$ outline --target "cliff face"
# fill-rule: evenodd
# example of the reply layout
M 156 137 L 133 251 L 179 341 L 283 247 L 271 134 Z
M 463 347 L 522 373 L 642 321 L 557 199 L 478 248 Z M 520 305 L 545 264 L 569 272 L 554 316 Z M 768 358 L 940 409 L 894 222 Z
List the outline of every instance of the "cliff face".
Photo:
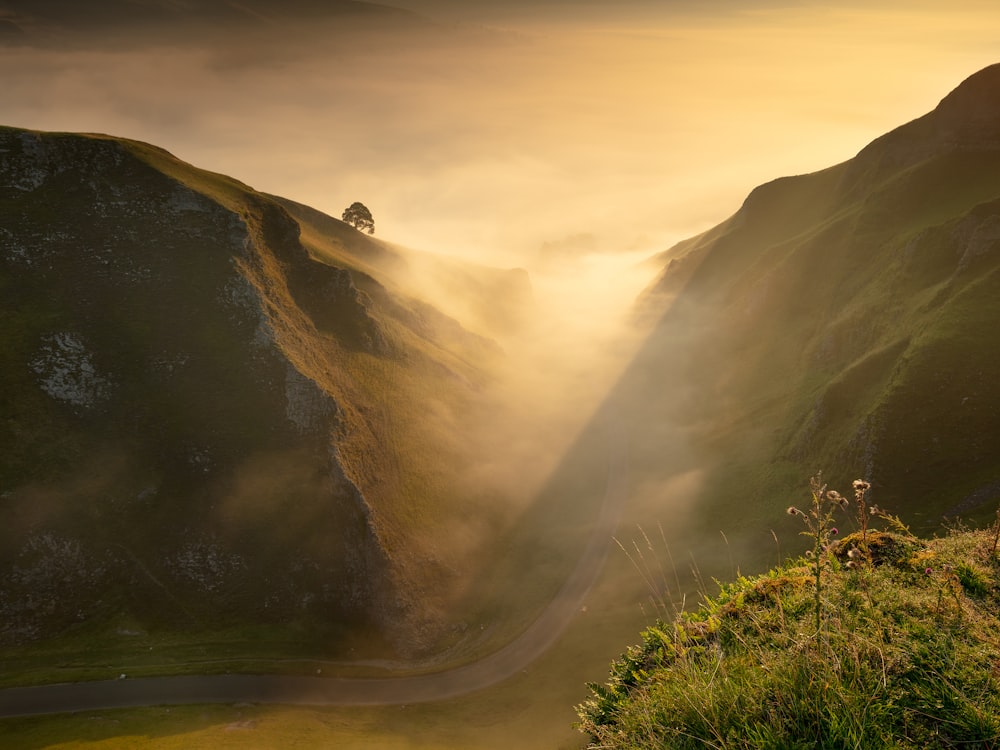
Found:
M 409 537 L 395 492 L 411 474 L 442 472 L 443 466 L 418 467 L 405 448 L 421 431 L 415 402 L 445 380 L 458 401 L 469 396 L 477 371 L 470 361 L 490 356 L 492 346 L 471 334 L 452 335 L 444 345 L 416 302 L 390 293 L 359 267 L 337 267 L 314 259 L 300 241 L 301 226 L 276 201 L 230 179 L 196 170 L 149 146 L 113 139 L 0 129 L 0 471 L 0 501 L 6 521 L 0 535 L 0 637 L 8 642 L 43 636 L 74 623 L 128 612 L 141 621 L 199 626 L 241 620 L 377 626 L 403 651 L 421 648 L 436 626 L 420 606 L 421 596 L 443 584 L 419 564 L 429 561 L 418 532 Z

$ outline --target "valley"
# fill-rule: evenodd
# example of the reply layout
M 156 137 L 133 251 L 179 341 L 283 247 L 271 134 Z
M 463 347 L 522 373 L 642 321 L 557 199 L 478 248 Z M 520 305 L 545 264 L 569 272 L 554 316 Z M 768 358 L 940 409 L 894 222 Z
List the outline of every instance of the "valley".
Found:
M 507 144 L 447 171 L 432 125 L 460 110 L 448 88 L 481 68 L 444 76 L 445 51 L 418 70 L 401 67 L 390 42 L 453 39 L 456 49 L 515 50 L 547 60 L 553 48 L 509 30 L 452 28 L 407 11 L 361 3 L 297 4 L 280 12 L 262 0 L 246 5 L 105 3 L 106 19 L 77 17 L 55 2 L 36 12 L 21 2 L 0 3 L 0 28 L 21 41 L 0 41 L 0 60 L 31 54 L 92 55 L 90 35 L 119 34 L 125 58 L 149 45 L 196 57 L 210 39 L 234 44 L 207 66 L 223 79 L 245 52 L 254 71 L 309 68 L 294 39 L 317 48 L 330 17 L 339 19 L 322 72 L 339 85 L 380 56 L 375 97 L 337 100 L 341 112 L 369 111 L 382 129 L 405 98 L 441 86 L 442 113 L 407 123 L 425 139 L 380 182 L 356 177 L 385 168 L 356 138 L 329 147 L 371 162 L 327 176 L 393 199 L 371 235 L 293 193 L 279 195 L 178 157 L 171 144 L 109 134 L 0 126 L 0 632 L 0 745 L 34 749 L 325 746 L 369 748 L 582 747 L 575 709 L 642 629 L 805 552 L 809 545 L 784 510 L 804 497 L 817 471 L 836 488 L 865 477 L 874 500 L 921 536 L 995 520 L 1000 487 L 1000 401 L 995 327 L 1000 273 L 1000 64 L 979 69 L 922 116 L 893 128 L 838 164 L 762 183 L 726 219 L 664 246 L 650 206 L 575 210 L 581 227 L 563 227 L 530 251 L 485 251 L 487 234 L 498 247 L 565 206 L 566 196 L 491 205 L 496 227 L 421 248 L 383 238 L 383 219 L 447 228 L 472 218 L 427 207 L 474 192 L 498 162 L 535 179 L 582 183 L 586 170 L 547 165 Z M 562 153 L 538 129 L 523 141 Z M 543 77 L 526 101 L 544 99 Z M 415 222 L 405 200 L 427 214 Z

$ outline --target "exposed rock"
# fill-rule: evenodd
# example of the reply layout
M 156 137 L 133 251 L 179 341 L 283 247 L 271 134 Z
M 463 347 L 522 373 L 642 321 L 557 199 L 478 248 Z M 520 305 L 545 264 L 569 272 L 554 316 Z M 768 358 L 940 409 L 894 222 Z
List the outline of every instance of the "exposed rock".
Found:
M 315 434 L 320 431 L 330 429 L 330 419 L 337 413 L 336 402 L 312 380 L 303 375 L 289 363 L 286 370 L 285 389 L 288 418 L 302 434 Z
M 110 380 L 98 373 L 93 362 L 93 356 L 74 333 L 56 333 L 46 337 L 38 354 L 30 363 L 32 370 L 39 375 L 39 386 L 53 398 L 86 409 L 93 408 L 109 398 L 111 391 Z

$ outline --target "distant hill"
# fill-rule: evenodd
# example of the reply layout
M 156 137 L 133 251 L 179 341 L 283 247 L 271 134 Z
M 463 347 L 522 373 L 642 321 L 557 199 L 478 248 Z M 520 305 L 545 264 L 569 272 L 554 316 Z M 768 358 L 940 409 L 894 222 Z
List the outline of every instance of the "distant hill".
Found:
M 217 628 L 249 622 L 313 629 L 326 636 L 359 627 L 376 632 L 405 654 L 428 647 L 446 626 L 434 604 L 458 576 L 476 568 L 441 529 L 468 516 L 490 517 L 473 490 L 454 486 L 455 466 L 468 462 L 460 426 L 477 405 L 500 348 L 402 287 L 420 254 L 391 246 L 311 209 L 262 194 L 231 178 L 196 169 L 157 147 L 117 138 L 0 128 L 0 504 L 5 520 L 0 531 L 0 644 L 24 643 L 85 622 L 92 626 L 128 618 L 144 627 Z M 480 268 L 470 294 L 504 311 L 510 272 Z
M 923 528 L 937 527 L 944 515 L 992 517 L 1000 497 L 1000 216 L 1000 64 L 969 77 L 930 113 L 875 140 L 853 159 L 814 174 L 782 178 L 754 189 L 731 219 L 663 254 L 663 272 L 643 298 L 641 310 L 655 328 L 621 388 L 641 419 L 673 427 L 683 438 L 683 457 L 672 459 L 651 435 L 643 471 L 654 477 L 664 464 L 704 470 L 706 477 L 697 517 L 706 529 L 756 529 L 763 536 L 807 478 L 820 469 L 837 485 L 862 475 L 873 482 L 873 498 Z

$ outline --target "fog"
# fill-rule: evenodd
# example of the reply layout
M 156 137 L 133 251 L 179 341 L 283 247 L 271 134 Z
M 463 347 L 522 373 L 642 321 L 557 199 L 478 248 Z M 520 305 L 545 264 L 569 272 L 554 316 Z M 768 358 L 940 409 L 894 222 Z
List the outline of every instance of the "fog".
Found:
M 624 2 L 407 0 L 389 3 L 414 13 L 356 20 L 301 15 L 266 0 L 244 0 L 253 17 L 236 24 L 207 18 L 168 24 L 31 27 L 25 35 L 0 38 L 0 124 L 41 130 L 99 132 L 155 143 L 186 161 L 336 216 L 357 200 L 374 215 L 376 236 L 404 249 L 409 277 L 393 279 L 393 290 L 422 297 L 473 331 L 495 340 L 500 364 L 470 391 L 482 398 L 466 413 L 446 398 L 418 405 L 429 436 L 444 435 L 461 447 L 450 453 L 422 443 L 420 456 L 463 455 L 466 465 L 435 467 L 455 483 L 458 511 L 442 500 L 442 522 L 418 531 L 402 527 L 398 537 L 450 574 L 442 595 L 427 605 L 444 629 L 467 617 L 470 648 L 500 645 L 543 606 L 592 546 L 594 519 L 613 526 L 612 486 L 629 501 L 618 535 L 627 551 L 646 540 L 632 521 L 651 522 L 652 545 L 673 545 L 682 574 L 691 555 L 699 555 L 707 576 L 729 576 L 747 559 L 781 554 L 763 530 L 750 529 L 730 547 L 717 533 L 725 522 L 699 523 L 697 501 L 712 479 L 710 465 L 684 450 L 698 418 L 681 427 L 671 417 L 690 407 L 693 376 L 670 353 L 698 338 L 698 309 L 657 339 L 636 316 L 635 302 L 660 271 L 651 257 L 729 217 L 753 187 L 783 175 L 811 172 L 850 158 L 874 138 L 930 110 L 965 77 L 1000 58 L 1000 18 L 993 1 L 871 2 L 628 0 Z M 602 677 L 608 659 L 636 635 L 635 602 L 647 593 L 613 547 L 611 567 L 596 600 L 615 611 L 540 668 L 546 693 L 525 710 L 519 681 L 510 712 L 549 728 L 551 706 L 584 698 L 577 686 Z M 217 509 L 221 527 L 241 513 L 266 533 L 276 515 L 269 498 L 290 488 L 313 491 L 291 455 L 250 465 Z M 441 273 L 441 260 L 521 270 L 530 295 L 519 314 L 499 326 L 482 313 L 484 300 L 454 287 L 461 274 Z M 37 515 L 55 514 L 56 502 L 34 487 L 25 497 Z M 304 515 L 279 525 L 320 547 Z M 647 592 L 664 599 L 685 593 L 667 579 Z M 488 706 L 489 736 L 500 736 L 499 708 Z M 511 611 L 506 630 L 478 615 Z M 583 611 L 575 599 L 563 604 L 569 622 Z M 0 0 L 0 32 L 14 5 Z M 607 415 L 609 398 L 622 403 L 618 414 Z M 163 2 L 173 10 L 197 4 Z
M 123 18 L 117 25 L 59 23 L 58 13 L 0 46 L 0 123 L 42 130 L 100 132 L 151 142 L 198 166 L 233 176 L 259 190 L 289 198 L 336 216 L 353 201 L 363 201 L 374 214 L 377 236 L 409 248 L 505 268 L 527 268 L 534 300 L 529 325 L 514 334 L 480 329 L 463 301 L 425 284 L 410 289 L 479 332 L 497 336 L 510 364 L 492 394 L 501 405 L 469 444 L 480 451 L 468 481 L 513 482 L 522 498 L 542 487 L 641 346 L 641 332 L 627 326 L 633 302 L 657 270 L 641 260 L 725 219 L 754 186 L 782 175 L 808 172 L 848 159 L 876 136 L 929 110 L 963 78 L 997 59 L 1000 19 L 989 2 L 958 0 L 942 12 L 934 3 L 623 2 L 460 3 L 455 0 L 405 0 L 397 6 L 413 12 L 363 17 L 301 15 L 309 3 L 275 4 L 260 0 L 238 24 L 209 15 L 152 24 Z M 474 550 L 484 529 L 477 529 L 466 546 Z M 656 385 L 683 391 L 683 382 Z M 230 15 L 245 6 L 222 4 Z
M 997 15 L 987 3 L 958 2 L 941 13 L 930 4 L 820 5 L 641 3 L 460 4 L 447 2 L 400 3 L 424 15 L 382 29 L 280 19 L 260 28 L 199 27 L 196 34 L 149 29 L 106 38 L 96 30 L 57 44 L 0 47 L 4 93 L 0 116 L 4 124 L 47 130 L 103 132 L 157 143 L 191 163 L 238 177 L 255 188 L 297 200 L 336 216 L 355 199 L 372 209 L 378 235 L 408 246 L 471 257 L 504 266 L 529 265 L 542 245 L 589 233 L 605 250 L 661 250 L 731 214 L 751 187 L 779 175 L 811 171 L 848 158 L 875 136 L 930 109 L 942 93 L 996 57 Z

